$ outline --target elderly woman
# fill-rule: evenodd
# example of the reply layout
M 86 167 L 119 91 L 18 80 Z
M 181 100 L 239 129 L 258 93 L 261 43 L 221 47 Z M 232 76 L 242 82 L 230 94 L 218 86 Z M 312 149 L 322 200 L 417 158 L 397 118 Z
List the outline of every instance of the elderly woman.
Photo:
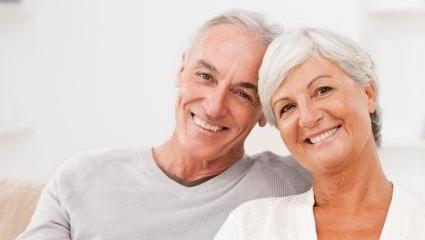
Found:
M 307 28 L 283 34 L 272 43 L 266 53 L 260 72 L 259 89 L 265 115 L 270 123 L 277 127 L 286 146 L 299 163 L 312 173 L 313 185 L 312 189 L 304 194 L 281 198 L 271 198 L 252 201 L 244 204 L 233 211 L 214 240 L 306 239 L 425 239 L 425 205 L 418 201 L 415 197 L 387 179 L 381 167 L 377 149 L 380 143 L 380 125 L 377 100 L 374 65 L 368 54 L 348 39 L 327 31 Z

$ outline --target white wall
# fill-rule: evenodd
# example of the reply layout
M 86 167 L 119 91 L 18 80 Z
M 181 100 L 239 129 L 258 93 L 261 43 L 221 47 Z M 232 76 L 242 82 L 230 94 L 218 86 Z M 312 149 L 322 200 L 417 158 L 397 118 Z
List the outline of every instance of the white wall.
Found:
M 425 186 L 421 183 L 425 182 L 425 177 L 423 173 L 425 169 L 425 109 L 424 105 L 425 101 L 425 46 L 425 2 L 416 0 L 403 1 L 397 0 L 386 1 L 382 0 L 371 0 L 365 12 L 363 32 L 363 39 L 365 47 L 369 50 L 376 63 L 379 78 L 380 96 L 380 104 L 382 108 L 383 126 L 382 132 L 384 140 L 384 146 L 382 152 L 382 162 L 387 175 L 393 180 L 425 196 Z
M 388 143 L 395 144 L 407 142 L 419 142 L 425 140 L 425 107 L 423 106 L 425 99 L 425 11 L 419 13 L 407 11 L 400 11 L 398 12 L 373 12 L 368 15 L 368 24 L 365 30 L 368 40 L 366 44 L 368 47 L 376 62 L 379 75 L 380 91 L 380 97 L 383 113 L 383 120 L 385 124 L 382 129 Z
M 286 29 L 302 26 L 315 26 L 330 29 L 364 42 L 365 11 L 361 0 L 351 1 L 326 0 L 320 1 L 301 0 L 297 1 L 252 1 L 243 0 L 231 1 L 164 1 L 72 0 L 40 0 L 34 1 L 24 0 L 16 4 L 0 4 L 0 124 L 2 117 L 25 127 L 22 131 L 6 134 L 0 129 L 0 176 L 46 180 L 65 159 L 77 151 L 98 147 L 123 146 L 154 146 L 164 141 L 172 132 L 174 121 L 175 74 L 185 42 L 193 30 L 207 19 L 229 8 L 243 8 L 262 12 L 271 20 L 284 24 Z M 251 153 L 268 149 L 281 153 L 287 153 L 276 131 L 268 127 L 263 129 L 255 129 L 247 143 L 247 150 Z

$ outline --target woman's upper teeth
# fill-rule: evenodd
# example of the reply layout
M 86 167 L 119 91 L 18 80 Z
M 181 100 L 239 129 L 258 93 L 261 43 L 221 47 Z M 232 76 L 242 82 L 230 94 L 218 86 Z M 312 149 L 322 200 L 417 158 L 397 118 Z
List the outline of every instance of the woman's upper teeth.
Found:
M 334 127 L 336 128 L 333 128 L 310 138 L 309 139 L 313 144 L 317 143 L 335 134 L 335 133 L 338 129 L 338 127 Z
M 223 127 L 215 125 L 208 123 L 195 115 L 193 117 L 195 124 L 205 129 L 216 132 L 223 129 Z

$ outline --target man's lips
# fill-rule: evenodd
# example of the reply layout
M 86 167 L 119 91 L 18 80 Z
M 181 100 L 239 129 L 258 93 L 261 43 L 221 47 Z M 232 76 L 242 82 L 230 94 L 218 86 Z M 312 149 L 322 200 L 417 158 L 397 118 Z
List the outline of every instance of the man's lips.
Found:
M 319 143 L 324 140 L 332 136 L 339 130 L 342 125 L 337 125 L 339 126 L 333 127 L 328 129 L 312 135 L 306 138 L 305 138 L 304 142 L 308 143 L 309 144 L 315 144 Z
M 191 113 L 192 119 L 193 119 L 195 124 L 203 129 L 210 131 L 215 133 L 221 131 L 226 130 L 229 128 L 222 126 L 218 125 L 208 122 L 205 120 L 201 118 L 193 113 Z

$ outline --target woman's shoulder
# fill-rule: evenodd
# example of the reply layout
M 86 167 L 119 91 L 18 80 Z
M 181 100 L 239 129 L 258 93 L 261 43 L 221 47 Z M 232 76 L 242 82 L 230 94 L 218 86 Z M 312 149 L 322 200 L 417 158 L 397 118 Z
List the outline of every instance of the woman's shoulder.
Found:
M 386 225 L 388 225 L 388 229 L 385 230 L 389 231 L 387 235 L 395 236 L 397 232 L 400 235 L 409 236 L 405 239 L 422 239 L 425 234 L 425 200 L 421 196 L 417 194 L 413 191 L 397 184 L 393 184 L 393 197 L 389 211 L 387 215 Z
M 238 207 L 231 213 L 234 217 L 244 219 L 256 219 L 260 220 L 262 219 L 271 217 L 276 214 L 282 215 L 286 215 L 290 214 L 290 211 L 294 209 L 307 203 L 308 204 L 305 200 L 312 194 L 311 190 L 301 194 L 292 195 L 284 197 L 276 197 L 262 198 L 248 201 L 242 204 Z
M 217 239 L 227 239 L 228 234 L 236 234 L 237 232 L 238 239 L 269 239 L 273 236 L 278 236 L 282 239 L 290 239 L 291 232 L 294 230 L 292 221 L 298 210 L 309 205 L 310 202 L 304 199 L 310 199 L 312 194 L 311 190 L 306 193 L 282 197 L 263 198 L 249 201 L 244 203 L 238 207 L 230 214 L 219 235 L 223 237 Z

